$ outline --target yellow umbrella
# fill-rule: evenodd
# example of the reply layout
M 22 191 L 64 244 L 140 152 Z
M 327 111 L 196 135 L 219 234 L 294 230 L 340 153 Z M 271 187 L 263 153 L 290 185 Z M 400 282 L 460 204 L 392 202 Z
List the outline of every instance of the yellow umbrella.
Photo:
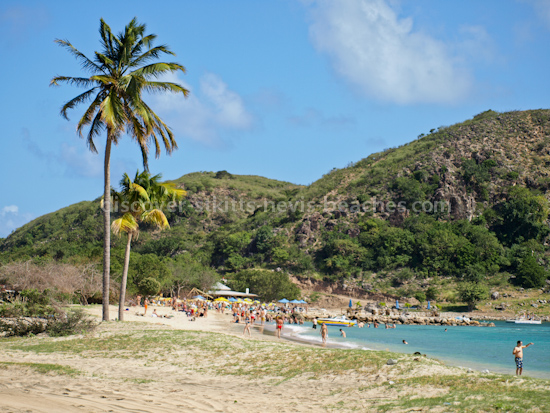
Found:
M 246 298 L 245 297 L 244 302 L 248 303 L 252 303 L 253 302 L 250 298 Z
M 213 301 L 220 302 L 229 302 L 229 300 L 227 300 L 227 299 L 223 297 L 220 297 L 218 298 Z

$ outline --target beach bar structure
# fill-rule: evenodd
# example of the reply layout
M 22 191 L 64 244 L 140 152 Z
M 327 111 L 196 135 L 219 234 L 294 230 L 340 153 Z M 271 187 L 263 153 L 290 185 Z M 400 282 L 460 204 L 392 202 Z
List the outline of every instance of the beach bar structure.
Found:
M 219 282 L 217 282 L 208 293 L 209 294 L 214 297 L 223 297 L 228 298 L 232 297 L 249 298 L 253 298 L 258 296 L 249 292 L 248 287 L 245 292 L 241 292 L 233 291 L 227 286 Z

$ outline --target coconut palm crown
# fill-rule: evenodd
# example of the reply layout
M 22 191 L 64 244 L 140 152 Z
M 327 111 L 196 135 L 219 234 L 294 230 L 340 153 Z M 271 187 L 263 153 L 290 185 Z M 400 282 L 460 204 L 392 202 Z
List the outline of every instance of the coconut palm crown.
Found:
M 173 183 L 160 183 L 161 175 L 152 176 L 148 171 L 141 172 L 137 171 L 133 181 L 125 173 L 120 183 L 121 192 L 111 190 L 113 203 L 123 215 L 112 222 L 111 227 L 115 235 L 119 235 L 123 232 L 127 234 L 127 241 L 119 299 L 119 320 L 123 321 L 126 288 L 130 256 L 131 242 L 139 236 L 139 222 L 145 222 L 153 225 L 161 230 L 169 228 L 169 223 L 162 209 L 171 201 L 175 202 L 180 200 L 186 195 L 186 191 L 176 188 Z
M 61 115 L 68 120 L 68 111 L 80 105 L 91 102 L 77 124 L 77 132 L 82 138 L 86 129 L 86 142 L 91 151 L 97 153 L 97 148 L 94 141 L 101 133 L 106 132 L 104 171 L 104 245 L 103 268 L 103 320 L 109 320 L 110 217 L 110 155 L 112 143 L 117 144 L 125 132 L 140 146 L 144 167 L 148 171 L 148 154 L 150 144 L 154 145 L 156 158 L 161 154 L 161 141 L 168 154 L 178 148 L 172 132 L 160 118 L 143 100 L 143 92 L 168 92 L 181 93 L 187 97 L 188 91 L 184 87 L 175 83 L 157 80 L 161 75 L 180 71 L 185 73 L 185 68 L 177 63 L 155 62 L 162 54 L 175 55 L 165 45 L 153 46 L 156 34 L 145 35 L 146 26 L 137 22 L 135 18 L 116 36 L 102 18 L 100 22 L 101 52 L 94 52 L 94 58 L 90 59 L 77 49 L 67 40 L 55 40 L 58 44 L 66 49 L 81 63 L 82 68 L 90 77 L 79 77 L 57 76 L 52 79 L 50 85 L 67 84 L 86 88 L 86 91 L 65 103 L 61 109 Z

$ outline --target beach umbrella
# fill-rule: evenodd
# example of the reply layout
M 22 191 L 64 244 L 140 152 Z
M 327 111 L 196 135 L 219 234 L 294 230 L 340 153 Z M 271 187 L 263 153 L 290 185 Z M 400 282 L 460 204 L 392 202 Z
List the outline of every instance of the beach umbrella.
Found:
M 353 304 L 352 303 L 351 297 L 349 303 L 349 308 L 352 308 Z
M 290 303 L 297 304 L 301 303 L 300 300 L 294 299 L 295 300 L 291 300 Z
M 218 298 L 213 301 L 220 302 L 228 302 L 230 301 L 223 297 L 218 297 Z
M 196 295 L 198 296 L 194 296 L 193 299 L 204 300 L 206 299 L 202 296 L 200 295 Z
M 396 302 L 396 309 L 399 309 L 399 303 L 397 299 Z
M 277 302 L 282 303 L 290 303 L 288 302 L 290 301 L 285 298 L 282 299 Z
M 246 298 L 245 297 L 244 302 L 248 303 L 252 303 L 253 302 L 250 298 Z
M 300 303 L 304 304 L 308 304 L 307 303 L 306 301 L 302 299 L 301 301 L 300 299 Z
M 229 300 L 231 302 L 236 302 L 237 301 L 234 297 L 230 297 Z

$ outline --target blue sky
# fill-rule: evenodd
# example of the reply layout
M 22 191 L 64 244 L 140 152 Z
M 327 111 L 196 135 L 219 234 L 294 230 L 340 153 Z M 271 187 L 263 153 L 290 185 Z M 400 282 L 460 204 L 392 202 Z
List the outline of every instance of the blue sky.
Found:
M 68 122 L 58 114 L 62 104 L 82 91 L 71 86 L 49 87 L 49 81 L 56 75 L 83 76 L 76 60 L 53 41 L 57 38 L 67 39 L 89 57 L 99 48 L 98 22 L 101 17 L 118 33 L 134 16 L 147 25 L 147 32 L 158 34 L 158 43 L 168 44 L 188 71 L 174 79 L 191 89 L 189 100 L 174 96 L 151 96 L 147 100 L 174 130 L 179 148 L 173 155 L 150 161 L 150 171 L 171 180 L 190 172 L 227 170 L 236 174 L 250 174 L 309 185 L 334 167 L 341 167 L 389 147 L 398 146 L 431 129 L 463 121 L 487 109 L 501 111 L 548 108 L 550 44 L 550 0 L 478 0 L 452 1 L 428 0 L 238 0 L 133 2 L 5 1 L 0 2 L 0 44 L 2 87 L 0 104 L 3 122 L 0 158 L 3 185 L 0 200 L 0 238 L 34 218 L 79 201 L 96 199 L 102 192 L 104 136 L 96 141 L 101 154 L 93 155 L 75 132 L 75 123 L 83 109 L 74 110 Z M 112 182 L 116 184 L 124 172 L 134 173 L 142 165 L 139 151 L 127 137 L 112 152 Z

